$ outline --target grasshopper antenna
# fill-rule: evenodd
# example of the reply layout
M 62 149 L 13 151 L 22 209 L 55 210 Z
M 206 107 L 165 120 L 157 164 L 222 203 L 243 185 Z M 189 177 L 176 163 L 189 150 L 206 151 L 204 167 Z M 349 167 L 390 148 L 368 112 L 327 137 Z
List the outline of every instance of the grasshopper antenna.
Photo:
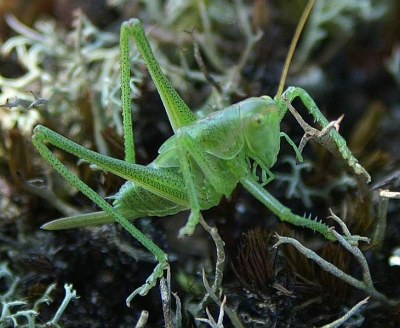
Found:
M 313 7 L 315 0 L 310 0 L 304 10 L 296 29 L 292 40 L 289 49 L 288 54 L 285 61 L 279 85 L 277 92 L 276 98 L 280 98 L 283 92 L 284 85 L 285 85 L 288 72 L 295 49 L 306 22 Z

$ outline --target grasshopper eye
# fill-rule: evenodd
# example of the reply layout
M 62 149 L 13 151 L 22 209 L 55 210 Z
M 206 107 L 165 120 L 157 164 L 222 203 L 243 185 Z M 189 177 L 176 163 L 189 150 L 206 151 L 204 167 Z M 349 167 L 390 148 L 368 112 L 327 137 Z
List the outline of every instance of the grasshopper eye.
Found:
M 265 121 L 265 115 L 261 114 L 256 114 L 254 115 L 253 115 L 251 119 L 253 126 L 258 127 L 263 125 Z

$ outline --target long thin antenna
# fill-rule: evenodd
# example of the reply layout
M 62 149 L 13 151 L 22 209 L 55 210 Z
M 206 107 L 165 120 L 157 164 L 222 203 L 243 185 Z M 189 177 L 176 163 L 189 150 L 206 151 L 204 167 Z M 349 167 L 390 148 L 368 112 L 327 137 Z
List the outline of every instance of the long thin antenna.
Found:
M 279 98 L 281 97 L 285 85 L 288 72 L 294 52 L 302 31 L 308 18 L 311 11 L 316 0 L 310 0 L 304 10 L 296 29 L 292 40 L 289 49 L 285 62 L 280 81 L 276 97 Z

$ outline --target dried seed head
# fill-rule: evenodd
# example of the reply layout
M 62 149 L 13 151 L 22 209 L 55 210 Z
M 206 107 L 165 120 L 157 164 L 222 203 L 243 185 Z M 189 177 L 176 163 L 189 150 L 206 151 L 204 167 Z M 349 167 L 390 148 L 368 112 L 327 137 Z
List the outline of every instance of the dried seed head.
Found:
M 268 243 L 271 236 L 271 233 L 264 229 L 256 229 L 248 232 L 242 236 L 241 241 L 238 247 L 236 262 L 233 266 L 233 269 L 241 285 L 249 292 L 260 297 L 270 292 L 275 279 L 275 263 L 276 251 L 269 252 L 268 247 Z

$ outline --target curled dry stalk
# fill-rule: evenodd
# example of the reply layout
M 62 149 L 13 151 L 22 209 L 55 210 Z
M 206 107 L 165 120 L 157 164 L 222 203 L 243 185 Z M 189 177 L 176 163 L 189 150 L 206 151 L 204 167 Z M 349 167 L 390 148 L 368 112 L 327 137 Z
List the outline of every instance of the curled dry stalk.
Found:
M 211 236 L 216 246 L 216 252 L 217 254 L 216 259 L 215 278 L 211 287 L 206 277 L 205 271 L 203 269 L 203 283 L 207 293 L 205 295 L 201 301 L 196 306 L 192 307 L 190 311 L 197 320 L 209 323 L 213 327 L 223 327 L 219 324 L 221 323 L 225 313 L 229 317 L 234 327 L 243 327 L 243 326 L 237 314 L 238 313 L 226 305 L 226 296 L 224 296 L 221 302 L 222 292 L 223 271 L 225 260 L 225 255 L 224 246 L 225 244 L 218 233 L 218 230 L 214 227 L 209 226 L 201 216 L 200 223 L 202 226 Z M 212 318 L 206 306 L 211 300 L 220 306 L 220 313 L 217 324 Z M 208 319 L 202 319 L 198 318 L 203 311 L 205 307 Z
M 319 328 L 336 328 L 340 326 L 344 323 L 352 316 L 358 312 L 362 306 L 366 304 L 370 298 L 371 297 L 367 297 L 359 302 L 355 305 L 344 315 L 340 318 L 328 324 L 321 327 Z
M 363 291 L 378 300 L 389 304 L 390 305 L 397 305 L 399 301 L 390 299 L 386 296 L 375 289 L 371 276 L 369 267 L 366 259 L 361 251 L 358 247 L 358 241 L 364 241 L 368 242 L 369 238 L 353 235 L 351 235 L 343 221 L 330 210 L 331 218 L 338 222 L 341 227 L 344 228 L 344 236 L 340 234 L 331 226 L 330 230 L 340 244 L 352 254 L 360 265 L 362 270 L 362 280 L 359 280 L 351 276 L 339 269 L 335 266 L 322 258 L 313 251 L 303 245 L 297 240 L 293 238 L 285 237 L 281 236 L 276 233 L 274 236 L 278 238 L 278 242 L 273 247 L 277 247 L 282 244 L 291 244 L 302 254 L 315 262 L 323 269 L 356 288 Z

